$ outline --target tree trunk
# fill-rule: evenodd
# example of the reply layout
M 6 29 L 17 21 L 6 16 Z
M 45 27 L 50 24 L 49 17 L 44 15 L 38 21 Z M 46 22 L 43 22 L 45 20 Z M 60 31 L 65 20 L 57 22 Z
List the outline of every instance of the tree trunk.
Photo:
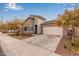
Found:
M 72 28 L 72 43 L 74 41 L 75 37 L 76 30 L 73 26 Z

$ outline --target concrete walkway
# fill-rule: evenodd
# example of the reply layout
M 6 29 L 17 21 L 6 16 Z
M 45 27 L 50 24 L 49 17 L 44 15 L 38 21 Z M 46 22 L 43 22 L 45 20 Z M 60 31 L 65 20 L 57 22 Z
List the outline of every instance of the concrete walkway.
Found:
M 0 33 L 0 45 L 1 45 L 4 52 L 7 56 L 59 56 L 59 54 L 54 53 L 44 49 L 38 47 L 34 45 L 29 44 L 25 42 L 19 40 L 11 37 L 9 36 L 3 35 L 5 34 Z

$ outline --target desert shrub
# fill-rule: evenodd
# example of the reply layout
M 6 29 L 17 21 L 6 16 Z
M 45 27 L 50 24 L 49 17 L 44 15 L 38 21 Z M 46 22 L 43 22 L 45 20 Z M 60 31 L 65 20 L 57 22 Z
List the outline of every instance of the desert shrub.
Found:
M 17 36 L 21 34 L 18 30 L 17 32 L 15 32 L 16 37 Z
M 74 38 L 72 42 L 71 42 L 73 46 L 78 47 L 79 47 L 79 38 L 77 37 L 78 38 Z
M 13 33 L 8 33 L 9 36 L 15 36 L 15 34 Z
M 70 50 L 72 46 L 71 42 L 68 42 L 65 46 L 64 44 L 64 48 L 66 48 Z
M 69 41 L 64 47 L 72 51 L 79 51 L 79 38 L 74 38 L 73 41 Z

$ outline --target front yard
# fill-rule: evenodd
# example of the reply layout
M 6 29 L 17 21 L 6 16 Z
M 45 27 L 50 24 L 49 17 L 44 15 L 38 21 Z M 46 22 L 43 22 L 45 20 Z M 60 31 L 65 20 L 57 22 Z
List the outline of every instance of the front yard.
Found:
M 18 32 L 1 32 L 7 35 L 15 38 L 21 40 L 34 36 L 33 35 L 32 33 L 26 33 L 26 34 Z

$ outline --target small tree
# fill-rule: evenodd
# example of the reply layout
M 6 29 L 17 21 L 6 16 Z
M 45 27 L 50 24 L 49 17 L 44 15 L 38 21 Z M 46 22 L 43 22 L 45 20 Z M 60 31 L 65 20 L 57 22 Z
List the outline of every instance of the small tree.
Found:
M 72 29 L 74 29 L 76 28 L 74 27 L 79 27 L 79 9 L 75 9 L 70 11 L 69 10 L 65 10 L 64 14 L 63 15 L 59 15 L 57 19 L 58 21 L 58 25 L 59 23 L 61 27 L 62 26 L 64 28 L 69 28 L 71 25 Z M 73 32 L 72 33 L 72 38 L 71 36 L 73 42 L 73 38 L 75 35 L 75 33 L 73 33 L 77 31 L 73 30 L 75 31 Z
M 0 29 L 1 31 L 6 30 L 6 23 L 1 22 L 0 25 Z
M 21 26 L 22 22 L 22 21 L 16 18 L 16 19 L 9 21 L 7 21 L 7 29 L 10 30 L 14 30 L 14 33 L 16 33 L 16 29 L 18 31 L 20 31 Z

